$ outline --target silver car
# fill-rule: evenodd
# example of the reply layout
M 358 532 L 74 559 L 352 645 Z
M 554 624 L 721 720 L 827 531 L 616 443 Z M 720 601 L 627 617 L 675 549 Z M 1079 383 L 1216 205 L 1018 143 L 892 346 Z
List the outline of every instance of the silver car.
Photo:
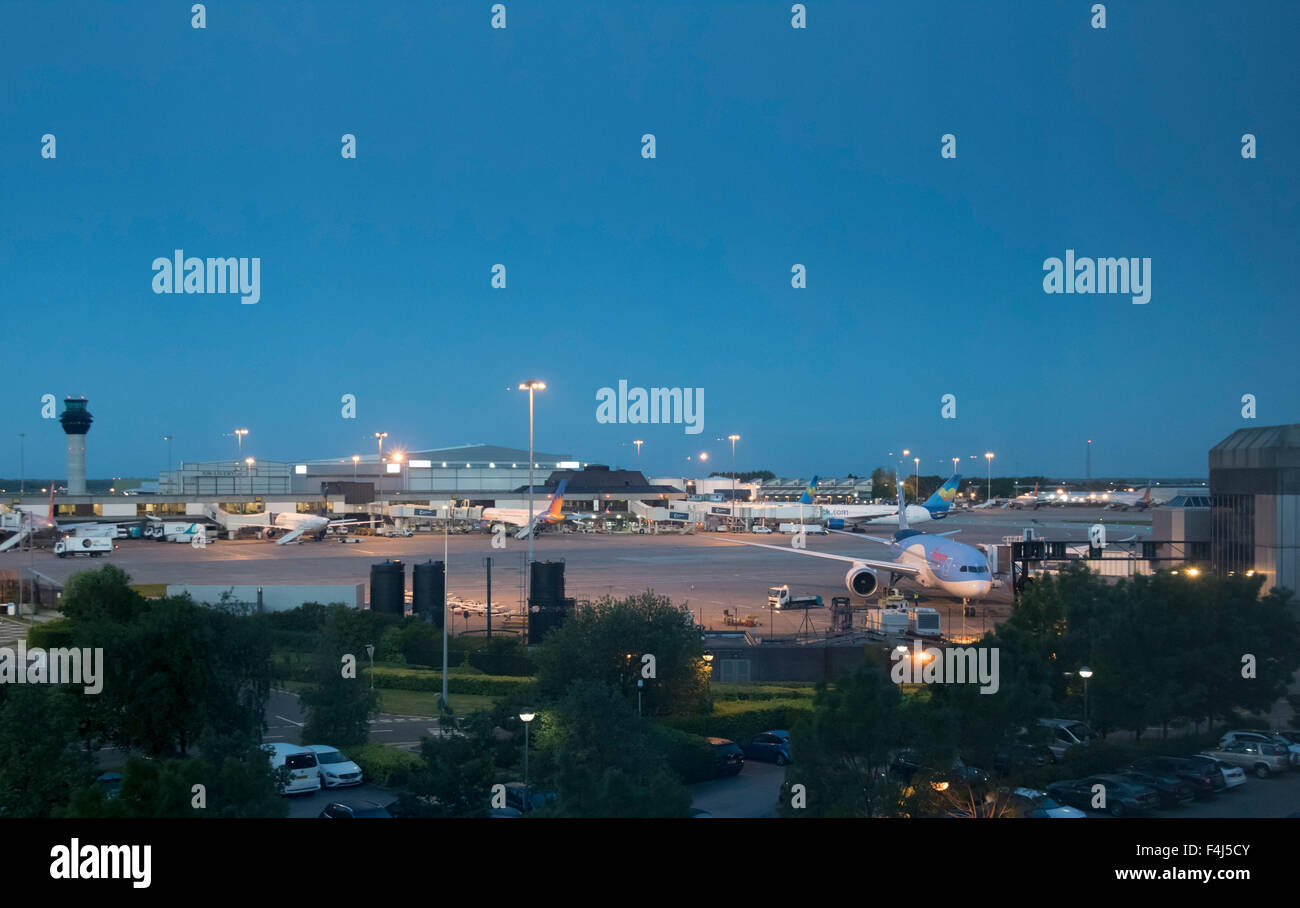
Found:
M 1291 764 L 1291 754 L 1287 749 L 1276 744 L 1244 740 L 1229 743 L 1216 749 L 1206 751 L 1205 755 L 1224 762 L 1241 767 L 1245 770 L 1252 771 L 1260 778 L 1266 778 L 1273 774 L 1287 771 Z

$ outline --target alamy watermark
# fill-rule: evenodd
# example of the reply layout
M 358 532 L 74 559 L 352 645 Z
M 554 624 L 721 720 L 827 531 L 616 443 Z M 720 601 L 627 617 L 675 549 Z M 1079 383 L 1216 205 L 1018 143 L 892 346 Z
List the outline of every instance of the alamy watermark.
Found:
M 629 389 L 627 380 L 619 380 L 617 389 L 604 386 L 597 391 L 596 422 L 603 424 L 683 424 L 687 435 L 700 434 L 703 430 L 704 392 L 703 388 L 635 387 Z
M 48 651 L 40 647 L 28 649 L 25 640 L 20 640 L 16 647 L 0 647 L 0 684 L 82 684 L 85 694 L 99 694 L 102 690 L 103 648 L 55 648 Z
M 918 639 L 913 641 L 913 649 L 910 653 L 904 645 L 891 650 L 891 659 L 894 663 L 889 676 L 897 684 L 913 683 L 930 684 L 980 684 L 980 694 L 995 694 L 1000 687 L 999 668 L 999 649 L 995 647 L 971 647 L 951 646 L 943 648 L 927 647 Z
M 182 249 L 175 249 L 172 260 L 161 256 L 153 261 L 152 269 L 155 273 L 152 283 L 154 294 L 183 293 L 187 294 L 234 293 L 240 294 L 242 304 L 256 304 L 260 299 L 260 258 L 239 257 L 215 258 L 185 257 Z
M 1051 256 L 1043 261 L 1043 290 L 1049 294 L 1130 294 L 1133 304 L 1147 304 L 1151 296 L 1151 258 L 1076 258 L 1074 249 L 1067 249 L 1064 260 Z

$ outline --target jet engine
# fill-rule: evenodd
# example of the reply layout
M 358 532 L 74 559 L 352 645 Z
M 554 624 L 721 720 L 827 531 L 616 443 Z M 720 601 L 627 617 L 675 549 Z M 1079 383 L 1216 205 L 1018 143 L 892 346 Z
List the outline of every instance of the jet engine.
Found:
M 864 565 L 854 565 L 845 576 L 845 583 L 850 592 L 867 598 L 874 593 L 878 586 L 878 580 L 874 570 Z

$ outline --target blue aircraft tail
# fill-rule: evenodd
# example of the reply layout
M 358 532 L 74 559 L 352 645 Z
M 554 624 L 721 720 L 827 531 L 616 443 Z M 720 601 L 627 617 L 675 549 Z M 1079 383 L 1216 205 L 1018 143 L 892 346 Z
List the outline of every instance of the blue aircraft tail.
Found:
M 962 477 L 958 475 L 954 475 L 944 483 L 922 504 L 934 518 L 940 518 L 947 515 L 955 499 L 960 481 Z
M 818 487 L 819 477 L 813 476 L 809 484 L 798 501 L 801 504 L 812 504 L 814 495 Z

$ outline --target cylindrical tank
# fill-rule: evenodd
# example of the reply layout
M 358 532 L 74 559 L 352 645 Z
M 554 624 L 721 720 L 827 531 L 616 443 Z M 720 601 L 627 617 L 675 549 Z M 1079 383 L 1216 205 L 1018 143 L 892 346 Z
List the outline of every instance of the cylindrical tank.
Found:
M 370 575 L 370 610 L 383 614 L 391 614 L 400 617 L 404 614 L 405 582 L 405 565 L 399 560 L 390 560 L 372 565 Z
M 445 562 L 431 560 L 424 563 L 415 564 L 413 568 L 413 608 L 414 614 L 440 628 L 444 625 L 446 610 L 445 581 Z
M 565 566 L 564 562 L 550 561 L 541 562 L 535 561 L 531 563 L 531 579 L 529 601 L 530 606 L 537 606 L 543 608 L 560 608 L 563 599 L 565 587 L 564 576 Z

